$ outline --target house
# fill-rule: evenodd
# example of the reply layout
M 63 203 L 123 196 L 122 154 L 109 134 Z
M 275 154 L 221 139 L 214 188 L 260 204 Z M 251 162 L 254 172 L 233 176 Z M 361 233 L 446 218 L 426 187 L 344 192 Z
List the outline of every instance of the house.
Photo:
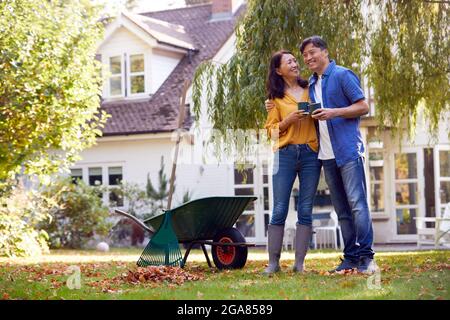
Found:
M 105 73 L 110 73 L 103 89 L 102 108 L 111 115 L 97 144 L 82 153 L 82 159 L 72 167 L 71 174 L 92 185 L 115 186 L 119 180 L 137 183 L 144 187 L 149 173 L 152 181 L 156 181 L 161 159 L 164 156 L 166 174 L 170 175 L 178 117 L 179 102 L 184 79 L 192 79 L 196 67 L 204 60 L 211 59 L 220 63 L 226 62 L 233 55 L 235 38 L 233 30 L 236 20 L 245 9 L 243 1 L 229 0 L 214 0 L 209 4 L 197 5 L 184 8 L 139 14 L 123 13 L 107 25 L 104 40 L 99 44 L 97 58 L 103 63 Z M 403 141 L 401 150 L 397 141 L 391 139 L 388 130 L 378 137 L 375 132 L 374 106 L 371 102 L 372 113 L 363 119 L 361 128 L 367 147 L 367 182 L 371 209 L 373 214 L 375 239 L 376 243 L 407 242 L 415 241 L 414 216 L 434 216 L 450 199 L 450 142 L 443 124 L 436 143 L 430 143 L 425 131 L 426 123 L 419 127 L 416 141 Z M 198 119 L 200 131 L 194 128 L 194 120 L 189 112 L 183 126 L 189 133 L 183 140 L 180 160 L 177 166 L 176 191 L 174 195 L 174 205 L 180 204 L 184 193 L 189 190 L 194 198 L 221 195 L 255 195 L 259 198 L 243 213 L 236 225 L 248 240 L 260 244 L 267 243 L 267 229 L 272 201 L 270 166 L 270 159 L 257 161 L 256 166 L 245 171 L 246 177 L 237 170 L 232 161 L 206 162 L 198 161 L 207 153 L 201 134 L 212 127 L 205 119 Z M 314 206 L 314 212 L 326 212 L 332 209 L 325 185 L 322 180 L 323 189 Z M 118 206 L 126 208 L 127 203 L 111 192 L 103 195 L 103 201 L 115 200 Z M 296 218 L 293 195 L 287 224 L 294 226 Z M 189 89 L 186 103 L 192 105 Z

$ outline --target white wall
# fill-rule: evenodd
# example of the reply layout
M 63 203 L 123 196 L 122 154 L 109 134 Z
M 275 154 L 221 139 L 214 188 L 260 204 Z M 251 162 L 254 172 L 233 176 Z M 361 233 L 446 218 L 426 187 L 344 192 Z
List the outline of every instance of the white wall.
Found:
M 123 27 L 120 27 L 113 33 L 109 39 L 102 44 L 98 50 L 98 53 L 104 55 L 113 54 L 113 55 L 122 53 L 125 51 L 149 51 L 149 46 L 143 41 L 133 33 Z
M 151 83 L 151 89 L 150 93 L 155 93 L 171 73 L 183 57 L 183 54 L 175 53 L 159 49 L 153 48 L 151 58 L 151 68 L 152 72 Z

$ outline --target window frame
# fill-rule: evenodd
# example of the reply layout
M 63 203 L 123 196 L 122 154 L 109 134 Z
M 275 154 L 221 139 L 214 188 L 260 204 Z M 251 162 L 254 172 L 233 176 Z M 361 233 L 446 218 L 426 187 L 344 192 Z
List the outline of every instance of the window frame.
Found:
M 125 163 L 110 162 L 112 163 L 93 163 L 74 166 L 70 168 L 70 170 L 77 169 L 82 169 L 82 175 L 81 179 L 85 184 L 95 187 L 95 186 L 89 184 L 89 168 L 101 168 L 102 176 L 102 184 L 98 186 L 100 186 L 108 189 L 113 188 L 118 185 L 110 185 L 109 176 L 109 168 L 114 167 L 121 167 L 122 171 L 122 177 L 121 181 L 125 181 L 126 172 Z M 113 208 L 123 209 L 128 206 L 128 200 L 124 197 L 122 206 L 111 206 L 110 199 L 110 192 L 105 190 L 102 194 L 102 203 L 109 208 L 115 209 Z M 71 174 L 68 175 L 72 178 Z
M 146 54 L 142 52 L 131 52 L 125 54 L 126 56 L 127 66 L 129 66 L 126 74 L 127 88 L 127 97 L 133 97 L 146 95 L 148 91 L 146 65 L 147 67 L 147 63 Z M 138 76 L 143 74 L 144 78 L 144 92 L 134 93 L 131 92 L 131 77 L 134 76 Z M 131 72 L 131 56 L 135 56 L 136 55 L 141 55 L 143 56 L 144 64 L 144 70 L 139 72 Z
M 126 92 L 124 74 L 125 76 L 125 70 L 124 57 L 123 53 L 121 54 L 116 54 L 107 56 L 107 63 L 108 77 L 106 83 L 107 81 L 107 97 L 110 98 L 122 98 L 126 96 L 125 94 Z M 112 77 L 120 77 L 121 79 L 121 94 L 119 95 L 113 95 L 111 89 L 111 81 L 110 83 Z M 121 69 L 121 70 L 120 74 L 112 74 L 111 69 L 111 58 L 115 58 L 113 57 L 120 57 Z
M 102 59 L 104 66 L 104 71 L 107 75 L 103 92 L 103 99 L 126 99 L 143 97 L 149 95 L 150 89 L 150 84 L 149 59 L 149 54 L 141 50 L 137 51 L 130 50 L 132 51 L 127 51 L 118 53 L 116 52 L 105 55 Z M 131 93 L 131 77 L 140 75 L 144 76 L 144 92 L 135 93 Z M 144 62 L 144 70 L 139 72 L 131 72 L 131 56 L 135 55 L 142 55 Z M 121 95 L 113 95 L 111 91 L 111 77 L 121 77 Z M 121 74 L 111 74 L 111 66 L 110 59 L 115 57 L 120 57 L 121 65 Z

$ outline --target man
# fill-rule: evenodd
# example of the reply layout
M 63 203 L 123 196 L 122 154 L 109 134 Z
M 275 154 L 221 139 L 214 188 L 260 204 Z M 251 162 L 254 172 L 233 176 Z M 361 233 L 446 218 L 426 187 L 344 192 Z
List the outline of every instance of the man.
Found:
M 335 61 L 329 59 L 326 41 L 318 36 L 312 36 L 303 41 L 300 48 L 305 63 L 314 74 L 310 78 L 309 94 L 311 101 L 321 103 L 321 108 L 313 112 L 311 117 L 318 120 L 318 130 L 320 144 L 318 158 L 322 161 L 326 181 L 330 190 L 331 199 L 339 220 L 344 241 L 344 258 L 334 271 L 341 271 L 357 268 L 359 272 L 372 273 L 376 271 L 376 265 L 373 259 L 374 253 L 372 249 L 373 237 L 372 223 L 367 200 L 367 192 L 364 168 L 364 146 L 359 128 L 360 116 L 368 113 L 368 107 L 358 77 L 349 69 L 336 65 Z M 266 101 L 266 105 L 269 110 L 272 103 Z

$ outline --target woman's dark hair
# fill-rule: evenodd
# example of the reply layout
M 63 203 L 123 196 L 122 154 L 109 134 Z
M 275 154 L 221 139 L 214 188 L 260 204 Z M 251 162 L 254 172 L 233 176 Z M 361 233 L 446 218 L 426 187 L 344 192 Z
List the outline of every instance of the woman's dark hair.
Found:
M 322 50 L 328 49 L 327 48 L 327 43 L 319 36 L 315 35 L 307 38 L 301 43 L 300 48 L 300 52 L 303 54 L 305 48 L 308 44 L 312 44 L 313 46 L 321 49 Z
M 271 58 L 268 74 L 267 78 L 266 85 L 267 94 L 269 99 L 284 98 L 285 92 L 285 83 L 283 78 L 275 70 L 280 67 L 282 58 L 283 55 L 288 54 L 293 54 L 289 51 L 285 50 L 280 50 L 273 54 Z M 302 88 L 306 88 L 308 85 L 308 81 L 298 77 L 297 82 Z

